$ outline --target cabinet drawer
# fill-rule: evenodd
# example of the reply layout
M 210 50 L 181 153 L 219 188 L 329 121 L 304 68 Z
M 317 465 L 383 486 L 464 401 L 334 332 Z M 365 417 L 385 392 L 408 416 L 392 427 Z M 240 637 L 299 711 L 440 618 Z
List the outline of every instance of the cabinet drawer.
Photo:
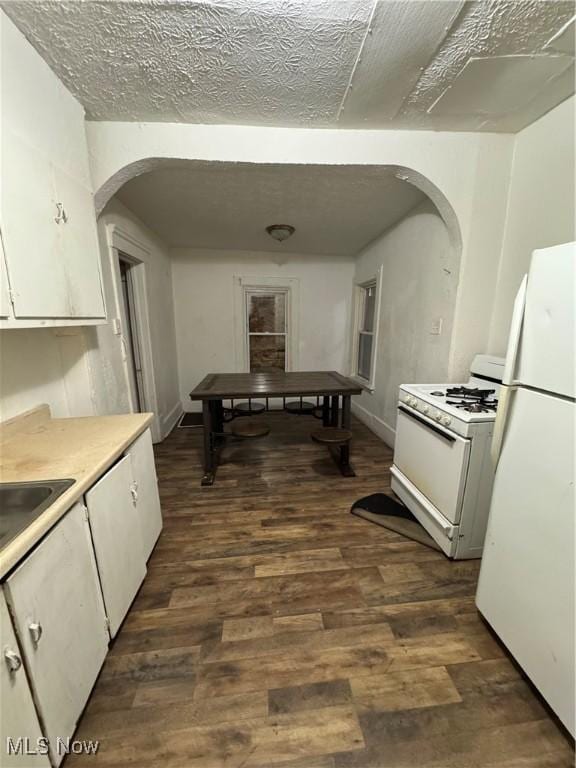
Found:
M 63 756 L 57 754 L 57 739 L 71 736 L 104 660 L 108 645 L 105 616 L 87 521 L 81 505 L 75 505 L 7 580 L 6 590 L 39 712 L 44 724 L 45 734 L 50 740 L 51 755 L 55 764 L 59 764 Z

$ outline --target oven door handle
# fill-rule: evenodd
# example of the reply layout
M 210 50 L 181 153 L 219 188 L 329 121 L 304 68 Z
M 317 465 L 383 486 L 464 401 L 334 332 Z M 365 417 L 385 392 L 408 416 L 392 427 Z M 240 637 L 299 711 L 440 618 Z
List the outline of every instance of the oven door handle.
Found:
M 398 405 L 398 409 L 403 413 L 426 426 L 427 428 L 436 433 L 448 442 L 456 442 L 456 438 L 442 429 L 402 405 Z

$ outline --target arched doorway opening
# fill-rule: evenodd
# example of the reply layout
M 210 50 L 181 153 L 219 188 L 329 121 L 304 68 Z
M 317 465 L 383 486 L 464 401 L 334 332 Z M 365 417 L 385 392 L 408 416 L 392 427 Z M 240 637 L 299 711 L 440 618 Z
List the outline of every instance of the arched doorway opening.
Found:
M 283 291 L 286 279 L 298 282 L 298 310 L 293 310 L 293 332 L 298 334 L 290 364 L 294 369 L 335 369 L 354 374 L 354 287 L 379 278 L 381 289 L 378 345 L 374 349 L 376 377 L 358 405 L 393 435 L 397 384 L 429 377 L 447 380 L 463 238 L 455 211 L 444 193 L 422 173 L 400 165 L 330 165 L 214 162 L 153 157 L 124 166 L 101 187 L 97 194 L 103 227 L 124 216 L 127 227 L 139 220 L 160 238 L 171 267 L 172 281 L 165 303 L 173 303 L 179 397 L 183 408 L 190 408 L 186 395 L 209 370 L 243 370 L 248 358 L 241 351 L 245 329 L 240 327 L 245 308 L 239 306 L 234 280 L 277 282 Z M 264 228 L 278 219 L 297 227 L 293 239 L 280 245 L 268 238 Z M 150 306 L 159 304 L 159 287 L 151 283 Z M 166 339 L 156 339 L 156 356 L 165 357 Z

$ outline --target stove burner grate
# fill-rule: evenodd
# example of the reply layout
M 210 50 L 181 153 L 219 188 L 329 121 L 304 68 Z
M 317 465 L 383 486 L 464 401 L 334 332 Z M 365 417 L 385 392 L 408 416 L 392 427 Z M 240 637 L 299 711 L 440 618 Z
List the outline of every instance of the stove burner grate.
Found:
M 485 401 L 490 399 L 495 393 L 495 389 L 482 389 L 462 386 L 460 387 L 455 387 L 447 388 L 446 393 L 447 397 L 458 397 L 471 400 L 472 401 Z
M 496 411 L 498 400 L 468 400 L 446 400 L 447 404 L 453 406 L 471 413 L 491 413 Z

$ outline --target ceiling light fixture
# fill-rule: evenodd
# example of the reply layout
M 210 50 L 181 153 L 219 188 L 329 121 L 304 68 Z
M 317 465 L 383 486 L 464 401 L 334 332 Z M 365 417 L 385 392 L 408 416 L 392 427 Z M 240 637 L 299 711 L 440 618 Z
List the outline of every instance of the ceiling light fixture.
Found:
M 285 224 L 274 224 L 266 227 L 267 232 L 271 237 L 279 242 L 282 242 L 287 239 L 295 232 L 295 228 L 293 226 Z

